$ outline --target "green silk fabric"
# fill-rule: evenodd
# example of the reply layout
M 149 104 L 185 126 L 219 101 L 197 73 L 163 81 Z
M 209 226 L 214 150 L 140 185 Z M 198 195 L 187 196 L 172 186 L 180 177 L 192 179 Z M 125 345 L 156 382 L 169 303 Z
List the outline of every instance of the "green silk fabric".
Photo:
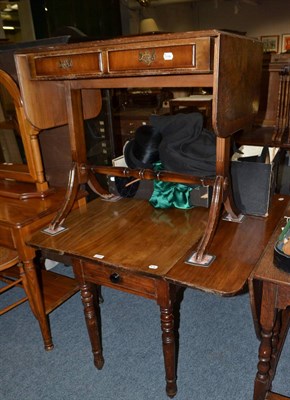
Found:
M 149 201 L 152 206 L 156 208 L 169 208 L 173 207 L 181 209 L 188 209 L 193 207 L 190 200 L 190 194 L 193 188 L 193 187 L 184 184 L 154 180 L 154 188 L 153 192 Z M 160 161 L 153 165 L 155 171 L 160 171 L 164 169 Z

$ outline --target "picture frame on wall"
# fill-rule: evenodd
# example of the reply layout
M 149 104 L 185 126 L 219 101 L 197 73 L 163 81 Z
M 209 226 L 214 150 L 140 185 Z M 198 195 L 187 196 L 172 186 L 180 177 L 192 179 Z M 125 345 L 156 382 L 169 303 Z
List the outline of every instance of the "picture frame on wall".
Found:
M 279 35 L 264 35 L 266 36 L 261 36 L 260 38 L 263 44 L 263 51 L 266 53 L 277 53 L 279 50 Z
M 290 33 L 284 33 L 286 34 L 282 34 L 281 48 L 281 52 L 283 53 L 286 52 L 290 52 Z

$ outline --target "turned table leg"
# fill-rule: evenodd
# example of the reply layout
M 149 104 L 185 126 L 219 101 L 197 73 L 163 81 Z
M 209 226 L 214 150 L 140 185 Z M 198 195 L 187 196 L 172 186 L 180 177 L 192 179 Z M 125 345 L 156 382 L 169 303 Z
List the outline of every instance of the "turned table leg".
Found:
M 271 367 L 269 373 L 271 373 L 271 382 L 274 378 L 275 374 L 277 365 L 279 358 L 279 344 L 280 340 L 279 338 L 281 330 L 281 312 L 277 311 L 275 324 L 273 330 L 272 341 L 271 362 Z
M 104 364 L 104 360 L 102 352 L 102 348 L 100 336 L 100 331 L 99 316 L 100 312 L 99 307 L 99 296 L 97 295 L 94 296 L 93 285 L 84 281 L 80 286 L 81 297 L 84 308 L 84 313 L 88 332 L 92 348 L 92 351 L 94 359 L 94 364 L 97 369 L 102 369 Z
M 177 391 L 176 378 L 176 342 L 174 326 L 173 305 L 172 297 L 170 291 L 171 286 L 165 281 L 161 281 L 158 285 L 158 302 L 160 306 L 161 316 L 161 322 L 162 338 L 164 361 L 165 366 L 166 386 L 166 392 L 168 396 L 172 398 L 176 395 Z
M 174 325 L 174 321 L 172 312 L 171 308 L 161 308 L 161 321 L 162 337 L 164 360 L 165 365 L 166 381 L 166 392 L 169 397 L 174 397 L 177 392 L 176 378 L 175 367 L 175 344 Z
M 262 329 L 261 336 L 261 343 L 259 349 L 259 356 L 258 369 L 255 380 L 254 393 L 253 400 L 264 400 L 266 396 L 267 392 L 270 388 L 271 384 L 271 373 L 270 371 L 271 367 L 271 363 L 272 345 L 271 347 L 272 339 L 272 331 L 267 331 Z
M 263 287 L 260 322 L 261 326 L 261 342 L 259 348 L 259 361 L 257 366 L 258 370 L 255 379 L 253 400 L 264 400 L 266 397 L 267 391 L 270 390 L 275 371 L 273 361 L 276 355 L 277 345 L 277 331 L 279 324 L 278 322 L 276 325 L 277 311 L 275 307 L 276 290 L 276 286 L 268 283 L 264 282 Z
M 97 286 L 89 282 L 84 279 L 83 263 L 79 260 L 73 260 L 72 262 L 74 274 L 78 282 L 80 289 L 81 298 L 84 308 L 84 314 L 88 332 L 91 344 L 94 361 L 94 364 L 97 369 L 102 369 L 104 364 L 104 360 L 102 351 L 100 318 L 99 297 L 98 293 Z

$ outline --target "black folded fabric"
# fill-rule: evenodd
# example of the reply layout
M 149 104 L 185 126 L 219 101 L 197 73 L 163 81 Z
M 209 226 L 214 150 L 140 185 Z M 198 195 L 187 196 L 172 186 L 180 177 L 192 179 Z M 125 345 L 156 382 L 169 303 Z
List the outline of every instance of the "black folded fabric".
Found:
M 190 174 L 196 176 L 213 176 L 216 172 L 216 138 L 214 133 L 203 128 L 203 118 L 202 114 L 196 112 L 188 114 L 178 114 L 165 116 L 153 115 L 150 118 L 150 123 L 153 127 L 155 132 L 161 133 L 162 139 L 159 145 L 159 157 L 165 169 L 171 171 Z

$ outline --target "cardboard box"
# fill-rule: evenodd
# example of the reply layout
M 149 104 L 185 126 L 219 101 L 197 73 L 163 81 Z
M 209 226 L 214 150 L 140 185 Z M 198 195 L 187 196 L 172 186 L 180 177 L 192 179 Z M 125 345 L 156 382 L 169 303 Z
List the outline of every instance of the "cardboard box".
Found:
M 270 157 L 264 162 L 259 161 L 261 155 L 253 155 L 243 151 L 243 156 L 239 155 L 239 157 L 231 161 L 231 176 L 234 201 L 238 209 L 244 214 L 260 216 L 267 216 L 272 197 L 275 191 L 277 179 L 279 161 L 280 157 L 280 152 L 274 148 L 269 148 Z M 242 146 L 245 147 L 255 147 L 259 152 L 260 150 L 259 146 Z

